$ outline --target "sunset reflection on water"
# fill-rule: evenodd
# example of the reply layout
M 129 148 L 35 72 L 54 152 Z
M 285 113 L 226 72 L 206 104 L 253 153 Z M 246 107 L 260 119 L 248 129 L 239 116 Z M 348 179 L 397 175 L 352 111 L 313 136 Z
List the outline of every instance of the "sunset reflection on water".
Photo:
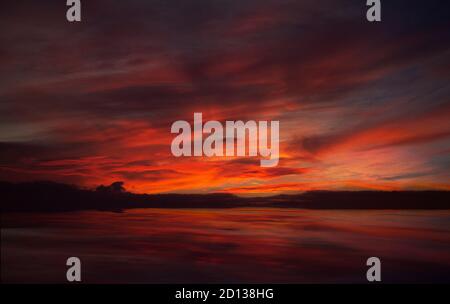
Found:
M 82 262 L 82 280 L 87 283 L 256 283 L 365 282 L 367 257 L 376 256 L 382 260 L 382 281 L 387 282 L 450 282 L 450 211 L 401 211 L 395 210 L 359 211 L 240 208 L 236 209 L 139 209 L 118 213 L 90 211 L 46 214 L 2 214 L 1 278 L 3 282 L 64 282 L 66 269 L 65 262 L 69 256 L 79 257 Z

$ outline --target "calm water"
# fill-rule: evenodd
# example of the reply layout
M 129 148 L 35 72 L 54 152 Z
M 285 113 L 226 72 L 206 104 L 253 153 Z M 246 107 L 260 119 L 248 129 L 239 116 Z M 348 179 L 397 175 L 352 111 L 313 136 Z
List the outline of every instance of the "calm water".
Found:
M 7 214 L 2 215 L 1 244 L 1 278 L 3 282 L 64 282 L 66 269 L 65 262 L 69 256 L 78 256 L 82 262 L 82 278 L 84 282 L 195 283 L 211 282 L 245 283 L 358 282 L 365 282 L 366 258 L 377 255 L 382 261 L 382 279 L 386 282 L 450 282 L 450 211 L 329 211 L 286 209 L 244 209 L 203 209 L 199 210 L 157 209 L 133 210 L 122 213 L 98 212 L 81 212 L 46 214 Z

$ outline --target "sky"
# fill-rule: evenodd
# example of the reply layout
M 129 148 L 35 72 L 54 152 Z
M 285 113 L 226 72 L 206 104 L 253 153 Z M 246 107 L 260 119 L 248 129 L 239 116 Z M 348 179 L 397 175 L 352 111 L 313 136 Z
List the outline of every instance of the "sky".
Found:
M 367 22 L 365 0 L 286 1 L 282 0 L 110 1 L 104 0 L 82 1 L 82 22 L 67 23 L 65 1 L 3 1 L 0 19 L 0 180 L 15 181 L 49 180 L 90 187 L 124 180 L 127 190 L 139 193 L 200 193 L 223 192 L 245 195 L 265 195 L 322 189 L 333 190 L 359 190 L 450 189 L 450 22 L 448 1 L 382 1 L 382 22 Z M 174 136 L 170 132 L 171 124 L 177 120 L 193 121 L 193 112 L 203 112 L 203 120 L 276 120 L 280 121 L 280 160 L 277 167 L 261 168 L 259 157 L 174 157 L 169 147 Z

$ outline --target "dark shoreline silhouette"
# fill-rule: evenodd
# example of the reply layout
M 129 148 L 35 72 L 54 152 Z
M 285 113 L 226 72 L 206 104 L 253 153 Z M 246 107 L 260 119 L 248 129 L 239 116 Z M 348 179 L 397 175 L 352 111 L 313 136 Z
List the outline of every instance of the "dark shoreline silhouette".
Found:
M 121 182 L 116 182 L 109 186 L 99 186 L 96 190 L 81 189 L 73 185 L 43 181 L 18 183 L 0 182 L 0 192 L 1 198 L 0 208 L 2 212 L 59 212 L 89 210 L 111 211 L 120 212 L 126 209 L 137 208 L 226 208 L 249 207 L 268 207 L 312 209 L 405 209 L 420 209 L 427 210 L 450 209 L 450 191 L 395 191 L 391 192 L 379 191 L 311 191 L 294 195 L 280 195 L 268 197 L 241 197 L 231 194 L 222 193 L 206 194 L 136 194 L 125 191 Z

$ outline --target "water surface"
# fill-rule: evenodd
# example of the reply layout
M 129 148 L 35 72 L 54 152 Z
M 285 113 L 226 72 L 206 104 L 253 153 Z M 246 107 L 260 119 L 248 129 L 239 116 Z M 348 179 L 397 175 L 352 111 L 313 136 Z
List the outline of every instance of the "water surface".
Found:
M 281 208 L 239 208 L 235 209 L 139 209 L 118 213 L 89 211 L 46 214 L 3 214 L 1 234 L 1 278 L 3 282 L 65 282 L 66 259 L 71 256 L 79 257 L 82 262 L 82 280 L 87 283 L 281 283 L 365 282 L 366 263 L 367 257 L 376 256 L 382 260 L 382 281 L 387 282 L 450 282 L 450 211 L 397 211 L 391 210 L 373 211 L 305 210 Z

